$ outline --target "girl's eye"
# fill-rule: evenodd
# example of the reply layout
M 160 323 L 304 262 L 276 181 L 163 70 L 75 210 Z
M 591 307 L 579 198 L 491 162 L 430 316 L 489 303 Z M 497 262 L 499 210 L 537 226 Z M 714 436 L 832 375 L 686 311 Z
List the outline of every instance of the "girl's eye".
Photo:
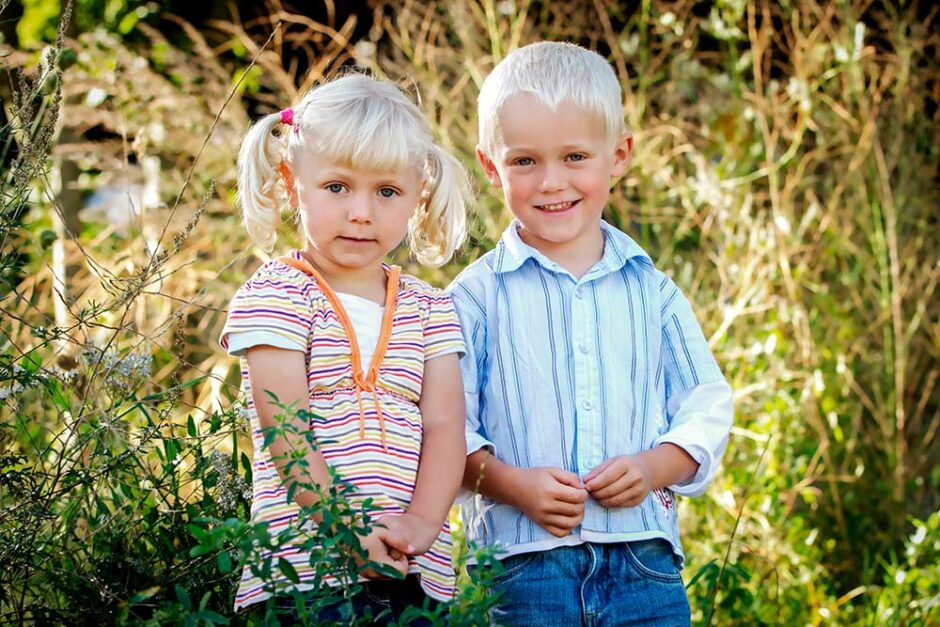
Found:
M 384 198 L 392 198 L 398 195 L 398 191 L 396 189 L 389 187 L 384 187 L 379 190 L 378 194 Z
M 338 194 L 344 191 L 345 186 L 339 183 L 331 183 L 326 186 L 327 190 L 334 194 Z

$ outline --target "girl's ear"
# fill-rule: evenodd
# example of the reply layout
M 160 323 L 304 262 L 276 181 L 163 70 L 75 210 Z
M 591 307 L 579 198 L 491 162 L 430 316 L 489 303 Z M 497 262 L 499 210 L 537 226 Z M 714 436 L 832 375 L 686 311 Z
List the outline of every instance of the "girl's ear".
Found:
M 494 187 L 501 188 L 502 186 L 498 171 L 494 163 L 483 150 L 479 145 L 476 150 L 476 155 L 485 175 Z
M 614 147 L 614 155 L 611 176 L 616 177 L 623 175 L 630 160 L 633 149 L 633 135 L 628 131 L 621 135 Z
M 296 209 L 299 203 L 296 189 L 295 180 L 289 166 L 286 161 L 281 161 L 279 168 L 279 173 L 281 174 L 285 188 L 287 192 L 291 208 Z

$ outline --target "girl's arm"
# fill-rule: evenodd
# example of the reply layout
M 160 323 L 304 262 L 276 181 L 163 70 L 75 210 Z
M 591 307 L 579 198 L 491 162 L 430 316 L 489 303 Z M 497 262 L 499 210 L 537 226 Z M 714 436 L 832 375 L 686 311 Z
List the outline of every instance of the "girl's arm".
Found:
M 465 419 L 463 391 L 457 353 L 451 353 L 426 361 L 419 405 L 424 426 L 421 453 L 416 483 L 410 507 L 405 515 L 385 517 L 382 521 L 392 535 L 403 534 L 411 545 L 404 552 L 415 555 L 426 552 L 439 534 L 460 487 L 466 451 L 464 428 Z
M 253 400 L 262 429 L 279 425 L 274 416 L 283 412 L 265 391 L 271 391 L 282 405 L 309 410 L 309 402 L 305 359 L 303 352 L 266 346 L 249 348 L 246 353 Z M 330 479 L 326 464 L 321 454 L 308 443 L 306 436 L 310 428 L 306 421 L 295 415 L 290 420 L 298 433 L 282 433 L 270 444 L 269 451 L 280 478 L 286 487 L 297 481 L 298 487 L 293 494 L 293 500 L 302 507 L 310 507 L 319 500 L 316 491 L 304 486 L 311 484 L 324 488 L 329 485 Z M 360 541 L 368 554 L 369 561 L 388 565 L 405 575 L 408 565 L 406 558 L 389 555 L 390 546 L 402 546 L 402 540 L 389 536 L 385 529 L 376 528 Z M 293 458 L 292 451 L 302 451 L 306 467 L 299 464 L 288 465 Z M 370 567 L 361 573 L 368 577 L 378 576 Z
M 262 429 L 279 426 L 275 416 L 283 412 L 266 392 L 272 392 L 281 404 L 299 409 L 309 410 L 309 401 L 305 360 L 303 352 L 261 345 L 247 349 L 246 355 L 252 398 Z M 297 427 L 297 433 L 282 433 L 269 445 L 269 451 L 280 478 L 286 487 L 296 482 L 300 486 L 294 491 L 293 500 L 302 507 L 313 506 L 318 500 L 316 492 L 303 486 L 311 483 L 323 487 L 328 487 L 330 480 L 326 464 L 321 454 L 310 446 L 305 436 L 310 428 L 306 421 L 295 415 L 288 422 Z M 292 451 L 304 451 L 305 466 L 296 463 L 287 468 L 292 458 Z

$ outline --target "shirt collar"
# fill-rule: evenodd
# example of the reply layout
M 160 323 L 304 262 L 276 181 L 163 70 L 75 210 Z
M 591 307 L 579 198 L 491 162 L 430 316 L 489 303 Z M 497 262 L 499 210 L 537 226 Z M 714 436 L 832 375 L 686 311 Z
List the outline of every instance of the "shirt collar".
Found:
M 504 232 L 494 251 L 495 255 L 494 269 L 496 273 L 507 273 L 517 270 L 529 259 L 533 259 L 538 264 L 551 271 L 565 271 L 539 251 L 522 241 L 518 233 L 519 222 L 515 218 Z M 588 274 L 594 274 L 598 271 L 603 273 L 620 270 L 628 261 L 633 260 L 652 269 L 653 263 L 649 256 L 631 237 L 601 219 L 600 226 L 604 236 L 605 245 L 602 258 Z

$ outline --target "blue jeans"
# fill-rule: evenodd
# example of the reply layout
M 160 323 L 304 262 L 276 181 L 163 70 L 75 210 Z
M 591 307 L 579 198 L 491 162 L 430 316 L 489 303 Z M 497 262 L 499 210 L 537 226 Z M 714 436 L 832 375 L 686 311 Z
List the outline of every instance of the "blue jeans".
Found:
M 491 617 L 495 624 L 516 627 L 527 626 L 612 626 L 619 625 L 690 626 L 690 607 L 675 557 L 668 542 L 655 539 L 628 543 L 585 544 L 511 556 L 501 561 L 505 571 L 493 579 L 493 592 L 502 595 Z

